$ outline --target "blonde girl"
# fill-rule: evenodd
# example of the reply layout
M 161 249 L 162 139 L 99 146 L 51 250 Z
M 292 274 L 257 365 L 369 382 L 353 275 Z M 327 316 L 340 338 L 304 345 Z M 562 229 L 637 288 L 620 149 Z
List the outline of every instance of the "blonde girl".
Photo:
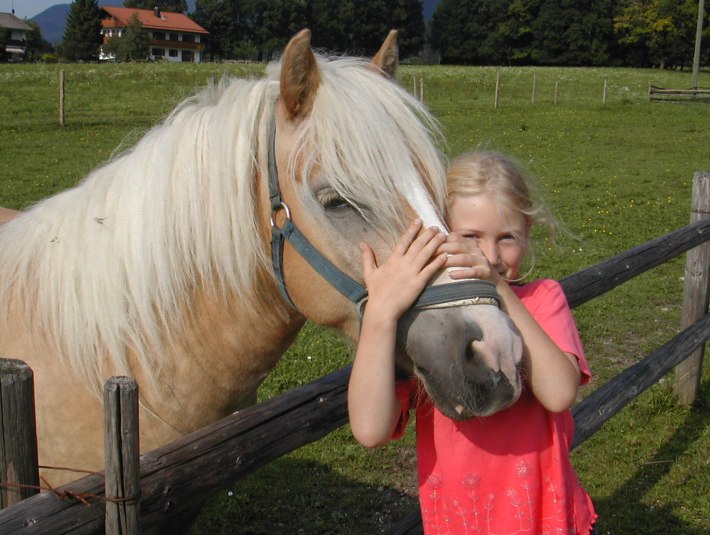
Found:
M 554 533 L 591 534 L 596 516 L 591 499 L 579 483 L 568 456 L 575 427 L 570 410 L 580 388 L 591 376 L 573 318 L 560 284 L 547 278 L 520 285 L 521 264 L 529 248 L 531 230 L 536 223 L 551 223 L 542 206 L 534 201 L 524 175 L 512 160 L 501 154 L 481 151 L 466 154 L 453 161 L 448 170 L 448 223 L 452 232 L 447 236 L 438 229 L 423 229 L 420 221 L 413 222 L 385 261 L 379 266 L 370 247 L 362 244 L 364 273 L 369 296 L 349 387 L 349 412 L 353 436 L 366 447 L 376 447 L 402 435 L 412 410 L 416 413 L 419 496 L 425 533 L 530 534 Z M 521 372 L 524 384 L 522 396 L 510 407 L 490 416 L 461 421 L 450 420 L 435 408 L 415 379 L 395 380 L 394 344 L 397 321 L 414 301 L 432 275 L 443 267 L 449 267 L 451 279 L 479 278 L 490 281 L 497 289 L 503 310 L 510 316 L 523 338 L 524 352 Z

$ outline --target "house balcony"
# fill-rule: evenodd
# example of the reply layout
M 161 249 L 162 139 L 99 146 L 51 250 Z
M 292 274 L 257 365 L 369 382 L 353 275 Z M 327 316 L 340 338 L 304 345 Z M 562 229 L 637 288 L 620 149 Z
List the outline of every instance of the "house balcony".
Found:
M 168 49 L 189 50 L 202 52 L 205 47 L 205 43 L 199 42 L 201 43 L 186 41 L 164 40 L 151 40 L 150 46 Z

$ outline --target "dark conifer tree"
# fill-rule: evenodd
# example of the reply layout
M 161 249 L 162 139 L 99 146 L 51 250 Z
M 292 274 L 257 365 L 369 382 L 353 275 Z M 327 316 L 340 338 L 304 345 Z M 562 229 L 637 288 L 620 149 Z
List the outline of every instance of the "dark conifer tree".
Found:
M 96 0 L 74 0 L 71 5 L 61 47 L 61 51 L 66 58 L 72 61 L 93 61 L 98 60 L 99 51 L 103 40 L 101 33 L 101 13 Z

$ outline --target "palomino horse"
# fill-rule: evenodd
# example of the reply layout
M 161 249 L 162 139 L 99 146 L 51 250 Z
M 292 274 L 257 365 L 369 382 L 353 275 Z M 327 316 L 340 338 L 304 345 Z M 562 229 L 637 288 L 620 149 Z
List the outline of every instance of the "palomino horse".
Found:
M 116 375 L 134 375 L 141 387 L 141 449 L 146 452 L 254 402 L 257 388 L 308 319 L 335 328 L 356 340 L 360 323 L 359 308 L 318 273 L 292 243 L 295 236 L 322 255 L 313 264 L 327 264 L 326 271 L 342 273 L 357 290 L 363 275 L 358 242 L 369 242 L 380 259 L 385 259 L 404 225 L 417 214 L 429 225 L 440 225 L 445 193 L 443 161 L 435 146 L 436 123 L 420 103 L 388 78 L 397 62 L 396 35 L 392 33 L 371 63 L 355 58 L 330 59 L 313 54 L 307 29 L 291 39 L 279 64 L 270 65 L 265 79 L 224 81 L 187 100 L 126 153 L 98 168 L 76 187 L 45 200 L 0 227 L 0 356 L 25 360 L 35 372 L 40 464 L 98 470 L 103 465 L 101 389 L 106 378 Z M 408 313 L 399 331 L 399 363 L 406 371 L 421 370 L 432 397 L 448 414 L 461 418 L 493 412 L 515 401 L 519 393 L 520 340 L 504 314 L 486 298 L 472 297 L 442 309 L 440 295 L 426 308 Z M 55 484 L 73 478 L 51 470 L 48 479 Z M 270 257 L 272 226 L 275 264 Z

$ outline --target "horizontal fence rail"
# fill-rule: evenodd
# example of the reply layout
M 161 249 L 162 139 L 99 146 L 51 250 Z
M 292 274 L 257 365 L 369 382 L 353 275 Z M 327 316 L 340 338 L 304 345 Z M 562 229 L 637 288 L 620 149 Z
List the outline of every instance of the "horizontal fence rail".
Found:
M 346 367 L 319 380 L 247 409 L 238 412 L 186 437 L 144 455 L 140 459 L 141 529 L 151 528 L 199 507 L 204 494 L 233 483 L 276 458 L 323 437 L 347 422 L 347 384 L 351 368 Z M 710 320 L 707 316 L 647 357 L 596 390 L 573 409 L 578 429 L 574 445 L 578 445 L 589 437 L 617 412 L 710 337 Z M 692 224 L 628 250 L 561 280 L 571 306 L 576 307 L 710 239 L 710 220 Z M 48 492 L 27 499 L 10 508 L 0 511 L 0 534 L 86 534 L 101 533 L 104 526 L 105 505 L 98 499 L 89 508 L 79 500 L 60 500 L 54 493 Z M 79 496 L 104 496 L 104 477 L 99 473 L 78 480 L 70 485 L 73 494 Z M 413 516 L 404 520 L 405 532 L 398 528 L 394 533 L 416 533 L 421 524 Z

